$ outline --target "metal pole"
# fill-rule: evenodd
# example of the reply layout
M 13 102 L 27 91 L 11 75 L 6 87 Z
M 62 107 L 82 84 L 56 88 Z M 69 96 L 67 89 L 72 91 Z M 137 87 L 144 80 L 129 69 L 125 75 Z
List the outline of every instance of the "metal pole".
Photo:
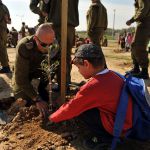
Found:
M 113 26 L 112 33 L 112 37 L 114 40 L 114 35 L 115 23 L 115 14 L 116 10 L 114 8 L 113 12 L 114 10 L 113 22 Z
M 65 101 L 66 84 L 66 63 L 67 47 L 67 27 L 68 11 L 68 0 L 62 0 L 62 11 L 61 15 L 62 13 L 61 20 L 61 103 L 64 103 Z

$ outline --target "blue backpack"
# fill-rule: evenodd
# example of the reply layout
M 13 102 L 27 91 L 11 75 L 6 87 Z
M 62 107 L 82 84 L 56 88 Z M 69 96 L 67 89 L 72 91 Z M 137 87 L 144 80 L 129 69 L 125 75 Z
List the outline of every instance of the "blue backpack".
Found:
M 128 103 L 128 97 L 129 93 L 132 97 L 133 101 L 133 127 L 126 133 L 125 137 L 127 138 L 131 138 L 139 140 L 149 140 L 150 138 L 150 102 L 147 98 L 146 93 L 147 92 L 145 86 L 144 80 L 142 79 L 137 78 L 130 75 L 124 76 L 120 75 L 120 74 L 115 72 L 119 77 L 123 78 L 125 82 L 120 96 L 120 102 L 119 102 L 116 114 L 113 133 L 114 136 L 111 147 L 112 150 L 115 150 L 116 145 L 119 140 L 120 142 L 120 139 L 119 138 L 122 132 L 123 127 L 126 116 L 127 109 Z

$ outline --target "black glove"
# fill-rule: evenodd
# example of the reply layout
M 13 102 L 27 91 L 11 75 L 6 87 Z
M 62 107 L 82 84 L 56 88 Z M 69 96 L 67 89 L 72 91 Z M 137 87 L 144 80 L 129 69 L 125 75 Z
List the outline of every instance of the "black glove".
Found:
M 36 106 L 37 108 L 40 112 L 41 117 L 45 119 L 48 118 L 49 112 L 48 106 L 46 102 L 41 99 L 41 97 L 37 97 L 36 101 L 35 99 Z

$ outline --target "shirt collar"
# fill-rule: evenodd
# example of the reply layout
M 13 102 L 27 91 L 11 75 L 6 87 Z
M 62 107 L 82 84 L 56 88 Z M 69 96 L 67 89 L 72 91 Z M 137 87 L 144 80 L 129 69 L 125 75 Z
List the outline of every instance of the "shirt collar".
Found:
M 97 73 L 96 75 L 105 74 L 109 72 L 109 70 L 108 69 L 104 69 L 104 70 Z

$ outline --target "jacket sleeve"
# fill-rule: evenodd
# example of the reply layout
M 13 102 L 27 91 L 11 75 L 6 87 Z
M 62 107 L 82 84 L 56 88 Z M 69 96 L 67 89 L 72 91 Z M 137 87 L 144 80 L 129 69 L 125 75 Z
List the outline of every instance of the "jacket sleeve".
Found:
M 140 21 L 148 15 L 149 12 L 150 14 L 150 1 L 148 0 L 138 0 L 138 4 L 139 6 L 138 7 L 140 8 L 137 8 L 136 13 L 133 18 L 135 22 L 136 21 Z
M 8 8 L 4 5 L 0 5 L 0 21 L 4 19 L 5 19 L 5 15 L 7 15 L 8 19 L 12 19 L 10 18 L 10 14 Z
M 30 0 L 30 6 L 29 4 L 30 9 L 33 13 L 38 14 L 40 15 L 41 13 L 41 11 L 39 7 L 38 8 L 39 0 Z
M 0 23 L 1 21 L 4 17 L 4 12 L 2 8 L 2 5 L 0 5 Z
M 26 95 L 32 99 L 37 96 L 37 94 L 32 85 L 29 79 L 29 68 L 30 64 L 29 55 L 30 50 L 27 50 L 24 44 L 22 44 L 17 47 L 18 51 L 18 53 L 16 57 L 15 68 L 15 81 L 19 89 L 21 89 Z
M 100 98 L 95 94 L 93 96 L 93 91 L 95 91 L 95 87 L 93 86 L 87 85 L 87 87 L 86 88 L 82 88 L 77 94 L 75 97 L 75 98 L 64 104 L 55 112 L 51 115 L 49 119 L 54 122 L 58 122 L 66 120 L 72 119 L 72 118 L 77 116 L 83 112 L 89 109 L 94 108 L 99 106 L 99 102 L 100 101 L 96 100 Z

